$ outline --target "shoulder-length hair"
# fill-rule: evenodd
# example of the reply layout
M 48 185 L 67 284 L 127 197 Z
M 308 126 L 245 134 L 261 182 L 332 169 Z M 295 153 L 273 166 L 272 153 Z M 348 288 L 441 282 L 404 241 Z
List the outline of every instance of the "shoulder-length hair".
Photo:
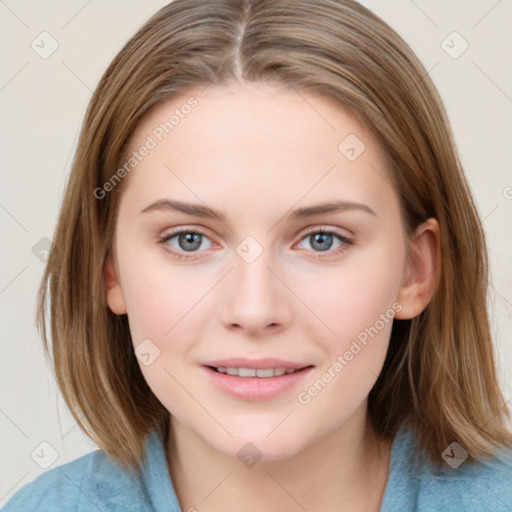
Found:
M 47 357 L 52 353 L 56 377 L 64 398 L 79 426 L 97 445 L 126 467 L 138 467 L 144 454 L 144 439 L 152 429 L 166 434 L 170 415 L 146 384 L 133 351 L 127 317 L 114 315 L 107 306 L 103 268 L 112 246 L 118 202 L 127 178 L 106 194 L 96 192 L 119 170 L 131 135 L 146 114 L 157 105 L 201 85 L 247 82 L 287 85 L 299 91 L 309 91 L 334 100 L 370 129 L 388 156 L 408 235 L 430 216 L 436 218 L 440 224 L 441 273 L 434 297 L 421 314 L 412 320 L 394 320 L 388 353 L 381 373 L 369 395 L 368 420 L 378 434 L 391 438 L 404 422 L 412 427 L 421 445 L 434 463 L 442 463 L 441 452 L 455 440 L 469 453 L 469 461 L 485 460 L 512 442 L 507 420 L 509 413 L 499 387 L 487 312 L 488 260 L 483 228 L 462 168 L 442 101 L 425 68 L 402 38 L 380 18 L 354 0 L 175 0 L 155 13 L 124 46 L 107 69 L 92 96 L 81 131 L 49 258 L 39 292 L 37 321 Z M 51 352 L 47 322 L 50 318 Z

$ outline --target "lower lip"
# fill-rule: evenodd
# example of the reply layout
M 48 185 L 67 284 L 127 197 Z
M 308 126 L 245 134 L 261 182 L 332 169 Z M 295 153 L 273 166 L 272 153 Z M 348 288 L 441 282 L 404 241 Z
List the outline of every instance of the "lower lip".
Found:
M 218 388 L 228 394 L 242 400 L 265 400 L 270 399 L 280 394 L 296 385 L 306 377 L 313 370 L 312 366 L 293 373 L 280 376 L 264 378 L 256 377 L 245 377 L 233 376 L 215 371 L 208 367 L 203 367 L 209 377 Z

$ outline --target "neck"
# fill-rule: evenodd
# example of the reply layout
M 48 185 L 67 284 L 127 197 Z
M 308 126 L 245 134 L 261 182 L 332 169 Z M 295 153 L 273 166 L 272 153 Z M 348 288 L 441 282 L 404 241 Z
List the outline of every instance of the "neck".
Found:
M 204 512 L 260 511 L 335 510 L 339 512 L 378 512 L 388 478 L 391 442 L 378 438 L 367 425 L 366 409 L 351 417 L 341 428 L 290 457 L 277 460 L 261 460 L 251 467 L 246 467 L 237 459 L 218 452 L 187 427 L 172 419 L 167 447 L 167 460 L 172 481 L 182 510 L 200 510 Z

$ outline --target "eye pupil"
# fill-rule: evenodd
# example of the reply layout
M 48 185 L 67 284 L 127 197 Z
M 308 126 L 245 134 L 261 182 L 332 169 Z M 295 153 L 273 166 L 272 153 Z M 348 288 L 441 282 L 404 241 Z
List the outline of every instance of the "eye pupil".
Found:
M 312 247 L 313 247 L 319 250 L 322 251 L 328 250 L 331 247 L 332 243 L 332 238 L 333 238 L 332 234 L 319 232 L 312 235 L 313 240 Z M 316 248 L 315 244 L 319 244 Z M 326 238 L 328 239 L 326 242 Z
M 197 233 L 187 233 L 179 235 L 178 241 L 180 248 L 186 251 L 192 251 L 199 248 L 201 244 L 201 239 L 202 235 Z M 185 245 L 183 244 L 192 244 L 192 247 Z

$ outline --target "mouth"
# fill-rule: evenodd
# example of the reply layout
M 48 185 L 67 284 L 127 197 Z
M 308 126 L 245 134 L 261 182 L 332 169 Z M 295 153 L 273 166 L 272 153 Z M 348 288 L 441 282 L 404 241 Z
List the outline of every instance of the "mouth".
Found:
M 306 378 L 314 369 L 314 365 L 288 365 L 281 363 L 282 365 L 266 364 L 260 363 L 256 365 L 245 363 L 245 366 L 224 366 L 217 364 L 208 364 L 202 366 L 210 383 L 214 384 L 216 389 L 229 396 L 246 401 L 270 400 L 275 397 L 284 395 L 286 391 L 290 391 Z
M 311 365 L 301 368 L 287 368 L 283 367 L 267 368 L 252 368 L 242 367 L 206 366 L 210 369 L 215 372 L 231 376 L 246 378 L 267 378 L 280 377 L 284 375 L 290 375 L 304 370 L 313 366 Z

